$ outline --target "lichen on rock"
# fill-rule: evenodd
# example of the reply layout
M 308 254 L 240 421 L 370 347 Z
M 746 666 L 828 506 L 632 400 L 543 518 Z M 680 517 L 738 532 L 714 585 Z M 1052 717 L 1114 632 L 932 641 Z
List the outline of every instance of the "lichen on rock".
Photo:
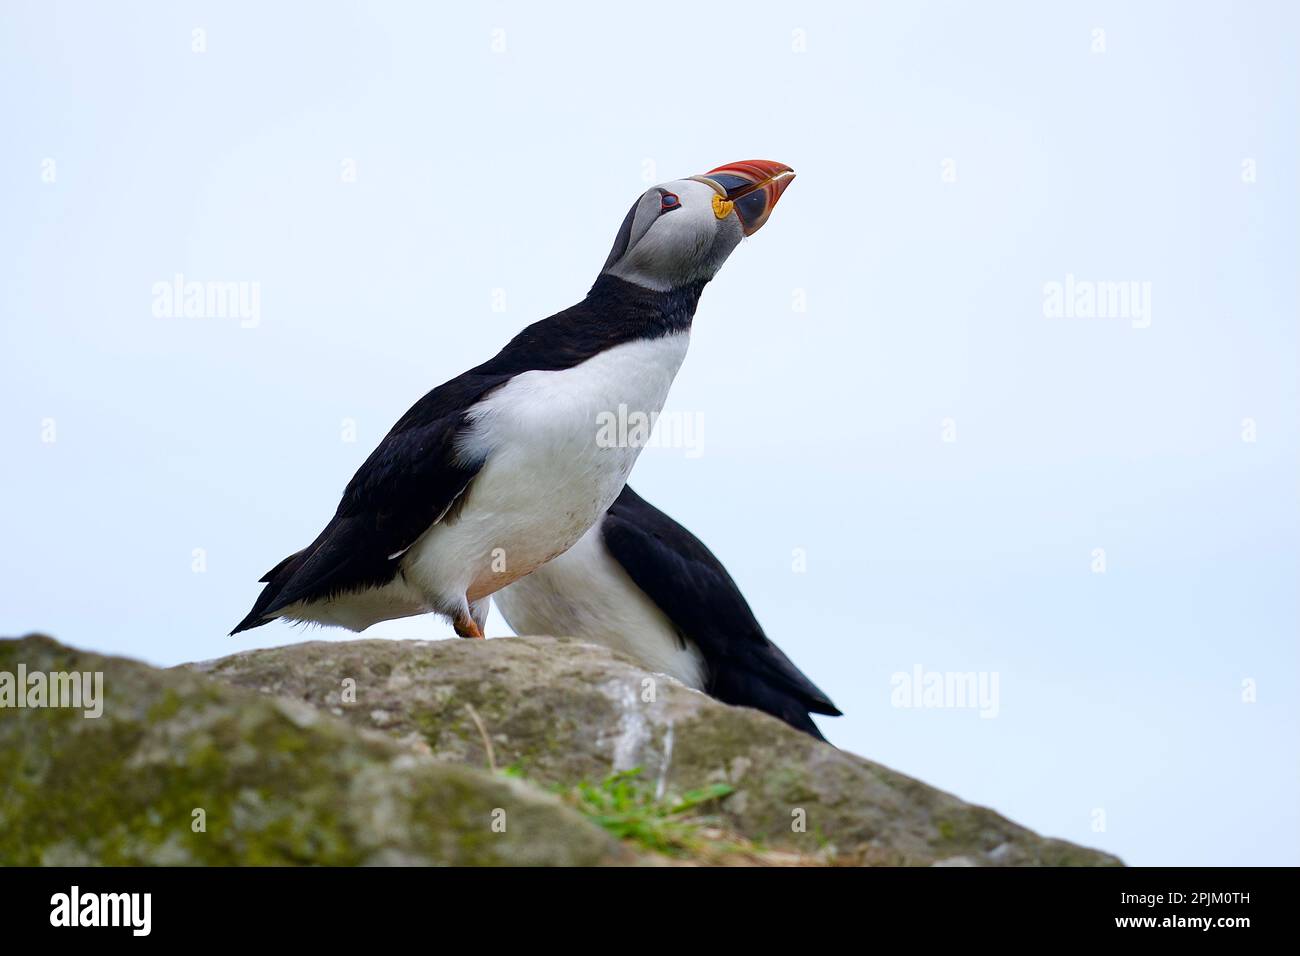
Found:
M 302 702 L 223 684 L 186 669 L 160 670 L 139 663 L 77 652 L 40 636 L 0 643 L 0 671 L 22 660 L 30 671 L 103 670 L 106 698 L 103 717 L 91 720 L 72 710 L 49 708 L 6 711 L 0 723 L 0 865 L 127 864 L 359 864 L 393 862 L 461 865 L 618 863 L 631 861 L 631 853 L 552 795 L 512 780 L 454 763 L 440 763 L 382 735 L 362 730 Z

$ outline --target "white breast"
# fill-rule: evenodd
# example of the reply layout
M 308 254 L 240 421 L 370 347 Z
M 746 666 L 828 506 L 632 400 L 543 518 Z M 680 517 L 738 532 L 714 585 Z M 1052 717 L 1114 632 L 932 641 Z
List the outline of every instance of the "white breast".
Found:
M 609 432 L 604 417 L 626 412 L 659 413 L 687 350 L 689 334 L 681 333 L 648 340 L 638 340 L 613 347 L 568 370 L 522 372 L 470 411 L 472 424 L 462 446 L 465 454 L 486 459 L 456 515 L 430 529 L 403 558 L 403 574 L 412 585 L 451 606 L 467 597 L 472 601 L 493 593 L 567 550 L 601 516 L 621 491 L 641 447 L 597 440 Z
M 516 634 L 573 636 L 624 653 L 652 672 L 667 674 L 698 690 L 704 689 L 706 670 L 702 654 L 689 641 L 684 648 L 667 616 L 646 596 L 605 548 L 598 523 L 564 554 L 497 593 L 492 599 Z

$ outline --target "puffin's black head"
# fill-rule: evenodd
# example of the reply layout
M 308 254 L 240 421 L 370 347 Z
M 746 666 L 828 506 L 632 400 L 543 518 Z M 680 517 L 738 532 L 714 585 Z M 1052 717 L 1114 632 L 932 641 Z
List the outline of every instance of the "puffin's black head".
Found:
M 761 228 L 795 174 L 789 166 L 764 160 L 749 160 L 721 166 L 704 175 L 657 185 L 643 194 L 627 214 L 602 271 L 656 291 L 667 291 L 711 279 L 741 240 Z

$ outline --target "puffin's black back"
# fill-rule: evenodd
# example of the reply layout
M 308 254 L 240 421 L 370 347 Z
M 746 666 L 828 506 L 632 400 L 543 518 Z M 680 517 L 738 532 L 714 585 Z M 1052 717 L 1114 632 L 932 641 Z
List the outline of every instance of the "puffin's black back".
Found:
M 837 716 L 841 714 L 828 697 L 807 678 L 765 634 L 737 586 L 719 560 L 686 529 L 626 487 L 606 514 L 601 526 L 604 545 L 642 591 L 666 614 L 681 636 L 697 644 L 708 670 L 706 692 L 725 703 L 755 708 L 778 718 L 798 729 L 825 740 L 808 713 Z

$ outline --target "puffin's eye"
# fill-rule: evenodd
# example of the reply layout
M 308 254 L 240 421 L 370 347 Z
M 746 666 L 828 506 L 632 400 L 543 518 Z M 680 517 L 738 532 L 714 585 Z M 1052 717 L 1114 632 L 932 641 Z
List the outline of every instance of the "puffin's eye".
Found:
M 676 208 L 680 206 L 680 201 L 678 196 L 672 193 L 666 192 L 661 195 L 661 212 Z

